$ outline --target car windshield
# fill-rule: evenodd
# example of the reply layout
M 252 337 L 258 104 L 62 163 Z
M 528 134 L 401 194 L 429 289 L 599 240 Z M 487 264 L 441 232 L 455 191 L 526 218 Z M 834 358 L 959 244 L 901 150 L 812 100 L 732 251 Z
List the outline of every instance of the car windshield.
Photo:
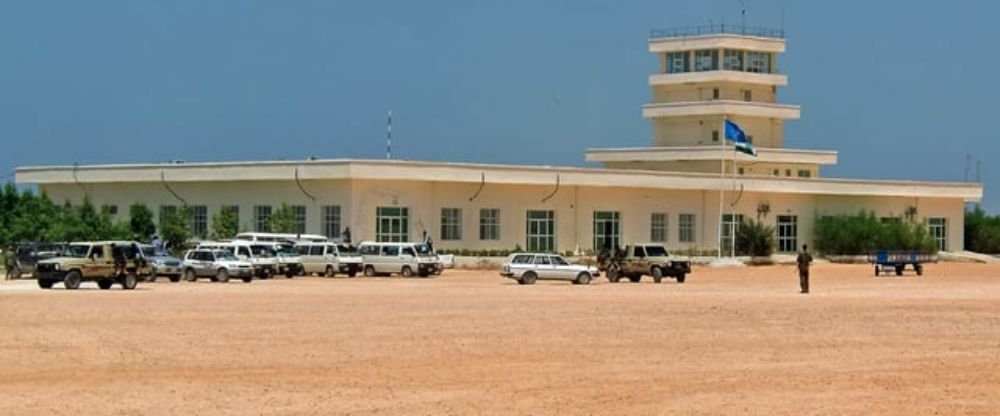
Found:
M 662 246 L 646 246 L 645 248 L 647 256 L 654 257 L 665 257 L 669 256 L 667 250 Z
M 215 252 L 216 260 L 223 261 L 238 261 L 238 258 L 229 251 L 223 250 L 219 250 Z
M 337 245 L 337 250 L 340 255 L 350 255 L 357 254 L 357 250 L 355 247 L 343 244 L 339 244 L 341 245 Z
M 293 246 L 289 245 L 279 245 L 276 251 L 279 256 L 297 256 L 301 253 Z
M 568 263 L 562 257 L 556 256 L 551 257 L 551 259 L 552 265 L 568 265 Z
M 86 258 L 89 250 L 90 246 L 86 245 L 71 245 L 66 248 L 63 254 L 65 257 L 80 258 Z
M 418 255 L 421 256 L 425 256 L 434 255 L 433 251 L 429 245 L 425 244 L 417 244 L 413 246 L 417 249 L 416 250 Z
M 276 251 L 271 247 L 263 245 L 252 245 L 251 249 L 255 256 L 261 258 L 276 257 Z

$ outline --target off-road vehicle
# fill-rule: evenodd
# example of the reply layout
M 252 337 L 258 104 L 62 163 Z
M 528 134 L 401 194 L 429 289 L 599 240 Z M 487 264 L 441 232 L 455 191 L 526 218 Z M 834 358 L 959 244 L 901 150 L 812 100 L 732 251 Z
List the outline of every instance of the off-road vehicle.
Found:
M 203 277 L 209 278 L 214 282 L 224 283 L 229 281 L 230 277 L 242 279 L 246 283 L 252 282 L 254 275 L 253 267 L 249 262 L 243 261 L 227 250 L 216 250 L 198 249 L 186 252 L 182 266 L 185 280 L 191 282 Z
M 39 262 L 36 270 L 38 286 L 44 289 L 50 289 L 56 282 L 62 282 L 67 290 L 78 289 L 82 281 L 95 281 L 101 289 L 108 290 L 115 283 L 121 284 L 123 289 L 130 290 L 135 288 L 139 280 L 144 279 L 151 274 L 150 264 L 143 256 L 138 243 L 122 241 L 108 241 L 104 242 L 71 243 L 60 256 Z
M 605 273 L 610 282 L 616 283 L 622 278 L 627 278 L 632 282 L 639 282 L 645 274 L 653 277 L 654 282 L 659 283 L 665 277 L 671 277 L 676 279 L 678 283 L 684 283 L 687 275 L 691 270 L 689 261 L 680 260 L 672 256 L 662 244 L 633 244 L 627 246 L 622 250 L 603 250 L 598 256 L 597 261 L 601 272 Z

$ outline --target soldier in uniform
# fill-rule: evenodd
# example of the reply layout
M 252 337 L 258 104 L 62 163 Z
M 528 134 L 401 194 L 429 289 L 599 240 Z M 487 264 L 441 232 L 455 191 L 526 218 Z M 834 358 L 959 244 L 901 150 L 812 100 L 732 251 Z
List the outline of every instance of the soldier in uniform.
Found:
M 802 250 L 797 257 L 797 264 L 800 281 L 801 294 L 809 294 L 809 270 L 812 260 L 812 256 L 809 254 L 807 245 L 803 245 Z

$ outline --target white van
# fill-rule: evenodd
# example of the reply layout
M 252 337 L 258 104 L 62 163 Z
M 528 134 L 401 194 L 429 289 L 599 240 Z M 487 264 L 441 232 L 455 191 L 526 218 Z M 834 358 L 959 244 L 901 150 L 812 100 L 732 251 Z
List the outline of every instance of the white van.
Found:
M 217 242 L 207 241 L 199 243 L 197 249 L 218 250 L 226 250 L 231 252 L 239 259 L 250 263 L 253 267 L 255 275 L 259 278 L 268 279 L 274 276 L 279 270 L 279 264 L 276 251 L 271 243 L 255 243 L 247 241 L 241 241 L 235 240 L 230 242 Z
M 244 232 L 236 235 L 233 241 L 266 242 L 272 243 L 293 242 L 325 242 L 330 240 L 326 237 L 321 235 L 303 234 L 271 233 L 253 232 Z
M 308 274 L 315 273 L 332 278 L 338 273 L 343 273 L 354 278 L 358 272 L 362 270 L 362 258 L 350 252 L 348 246 L 325 242 L 300 242 L 295 245 L 304 273 Z
M 365 276 L 388 275 L 398 273 L 405 277 L 411 277 L 415 275 L 422 277 L 440 274 L 441 265 L 438 258 L 427 244 L 421 243 L 388 243 L 364 242 L 359 245 L 359 252 L 362 257 Z

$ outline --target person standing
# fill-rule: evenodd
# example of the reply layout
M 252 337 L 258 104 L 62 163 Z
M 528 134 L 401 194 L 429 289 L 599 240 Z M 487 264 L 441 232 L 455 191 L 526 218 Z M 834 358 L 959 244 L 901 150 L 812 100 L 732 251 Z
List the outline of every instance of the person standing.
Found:
M 810 265 L 813 259 L 811 255 L 808 251 L 808 246 L 804 244 L 800 253 L 798 253 L 797 260 L 797 264 L 800 282 L 800 289 L 802 294 L 809 294 L 809 271 Z

